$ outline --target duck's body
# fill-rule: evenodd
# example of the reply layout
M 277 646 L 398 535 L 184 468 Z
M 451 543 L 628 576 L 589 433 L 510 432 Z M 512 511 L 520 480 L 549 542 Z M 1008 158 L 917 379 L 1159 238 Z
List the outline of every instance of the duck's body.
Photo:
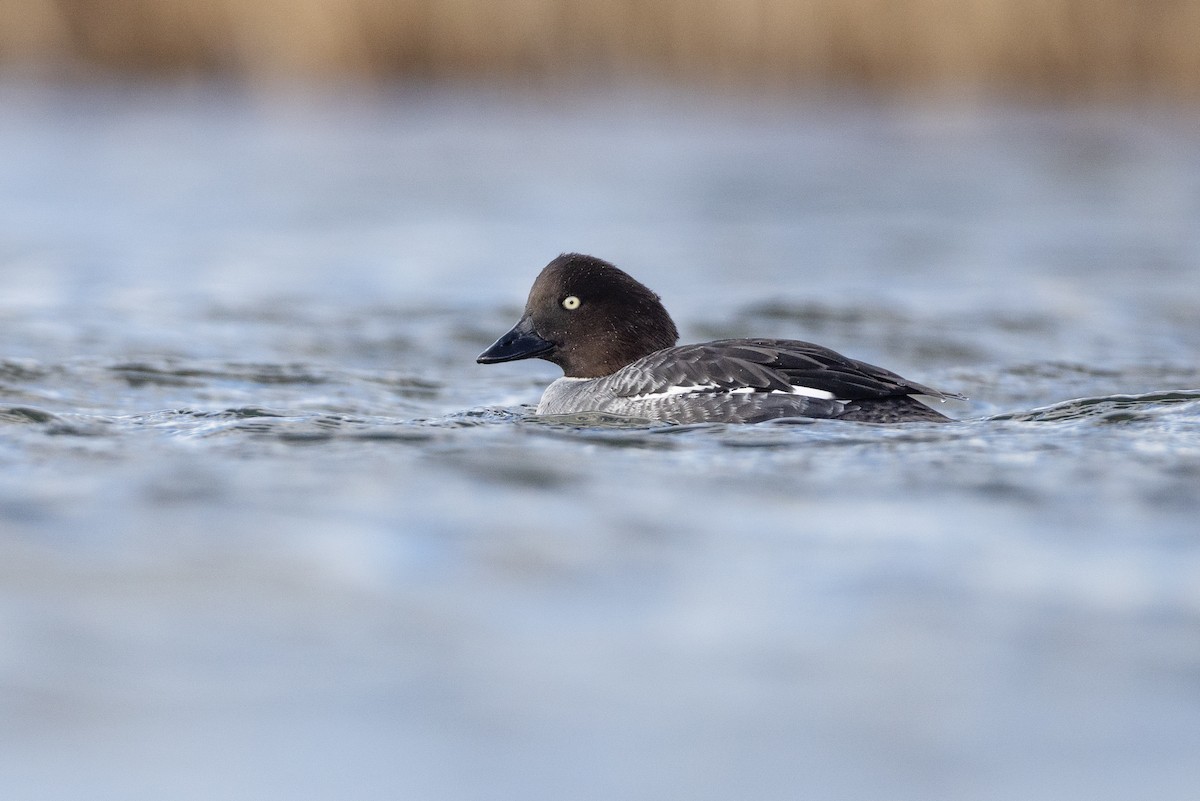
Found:
M 732 339 L 659 350 L 611 374 L 597 378 L 559 378 L 546 389 L 536 412 L 541 415 L 566 414 L 590 411 L 680 423 L 711 422 L 753 423 L 780 417 L 836 418 L 870 422 L 898 422 L 906 420 L 946 420 L 945 416 L 909 397 L 907 393 L 950 397 L 934 389 L 911 383 L 890 372 L 859 362 L 851 361 L 826 348 L 800 341 L 761 339 Z
M 540 416 L 594 412 L 677 423 L 715 422 L 750 423 L 785 417 L 833 418 L 863 422 L 947 421 L 946 417 L 911 397 L 962 398 L 907 380 L 887 370 L 845 357 L 825 347 L 794 340 L 730 339 L 676 347 L 676 327 L 654 293 L 612 265 L 589 256 L 567 253 L 548 264 L 535 282 L 521 322 L 477 358 L 482 364 L 537 357 L 562 365 L 565 375 L 548 386 L 536 410 Z

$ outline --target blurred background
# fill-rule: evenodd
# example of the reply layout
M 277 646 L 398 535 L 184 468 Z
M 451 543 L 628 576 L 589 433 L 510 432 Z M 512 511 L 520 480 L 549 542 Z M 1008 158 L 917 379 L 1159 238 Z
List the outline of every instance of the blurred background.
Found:
M 0 798 L 540 799 L 1194 799 L 1200 772 L 1200 0 L 1027 0 L 0 0 Z M 682 427 L 536 419 L 531 407 L 558 371 L 546 362 L 477 366 L 474 357 L 515 322 L 537 271 L 561 251 L 586 251 L 615 262 L 663 296 L 686 341 L 749 335 L 809 339 L 971 399 L 939 407 L 961 423 L 884 427 L 831 422 Z
M 863 87 L 893 92 L 920 91 L 1052 93 L 1077 98 L 1149 92 L 1193 101 L 1200 90 L 1200 59 L 1196 46 L 1200 7 L 1189 0 L 1155 0 L 1139 3 L 1105 0 L 709 0 L 650 3 L 622 0 L 600 4 L 565 0 L 310 0 L 242 2 L 223 0 L 4 0 L 0 55 L 10 67 L 37 66 L 54 71 L 114 70 L 148 76 L 218 76 L 249 81 L 276 79 L 477 79 L 535 85 L 638 79 L 713 86 L 810 88 Z

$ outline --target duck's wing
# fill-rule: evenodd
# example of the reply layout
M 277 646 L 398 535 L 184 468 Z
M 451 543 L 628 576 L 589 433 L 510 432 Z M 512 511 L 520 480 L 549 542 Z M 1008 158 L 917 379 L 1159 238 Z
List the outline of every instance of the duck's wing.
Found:
M 946 399 L 964 399 L 961 395 L 941 391 L 906 379 L 888 370 L 846 357 L 828 348 L 802 341 L 770 339 L 729 339 L 660 350 L 630 364 L 612 376 L 611 389 L 621 397 L 639 397 L 696 392 L 778 392 L 849 401 L 912 395 L 923 395 Z

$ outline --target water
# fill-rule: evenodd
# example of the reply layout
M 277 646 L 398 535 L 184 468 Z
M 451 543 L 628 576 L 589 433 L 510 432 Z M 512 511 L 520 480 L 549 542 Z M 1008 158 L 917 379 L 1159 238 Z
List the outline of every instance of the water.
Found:
M 1153 106 L 1099 109 L 718 97 L 647 91 L 545 96 L 461 89 L 259 95 L 222 87 L 44 87 L 8 81 L 0 86 L 0 784 L 4 798 L 590 798 L 1193 799 L 1200 777 L 1200 127 L 1191 113 Z M 960 423 L 887 427 L 827 422 L 678 427 L 532 418 L 532 405 L 556 371 L 544 362 L 478 367 L 473 357 L 514 322 L 537 269 L 563 249 L 591 252 L 619 263 L 662 295 L 688 341 L 741 334 L 808 338 L 973 399 L 940 407 Z

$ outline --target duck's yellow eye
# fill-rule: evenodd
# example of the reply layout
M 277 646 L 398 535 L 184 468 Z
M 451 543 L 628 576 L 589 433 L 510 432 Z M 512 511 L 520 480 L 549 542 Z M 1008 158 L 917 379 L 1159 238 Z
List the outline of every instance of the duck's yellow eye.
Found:
M 567 297 L 562 300 L 562 306 L 568 310 L 575 310 L 582 304 L 578 297 L 572 295 Z

